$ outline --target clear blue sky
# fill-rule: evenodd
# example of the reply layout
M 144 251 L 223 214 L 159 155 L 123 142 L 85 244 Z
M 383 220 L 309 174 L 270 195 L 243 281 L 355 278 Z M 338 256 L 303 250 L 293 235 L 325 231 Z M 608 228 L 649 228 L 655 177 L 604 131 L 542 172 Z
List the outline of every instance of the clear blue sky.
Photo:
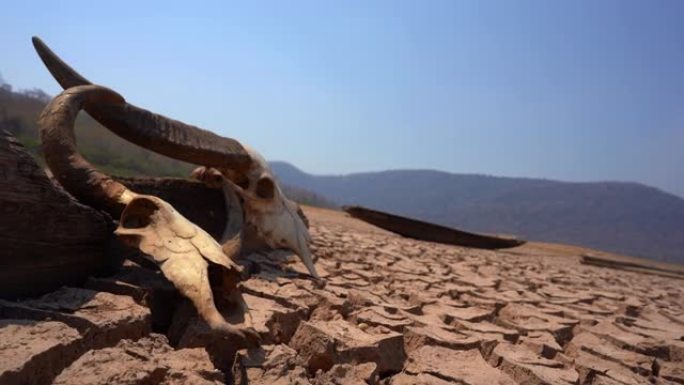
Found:
M 400 168 L 430 168 L 454 172 L 550 178 L 573 181 L 620 180 L 643 182 L 684 197 L 684 1 L 425 1 L 253 2 L 245 3 L 200 2 L 94 1 L 10 1 L 0 7 L 0 74 L 17 88 L 39 87 L 54 95 L 59 89 L 33 51 L 29 37 L 37 35 L 90 80 L 116 89 L 132 103 L 240 140 L 260 150 L 270 160 L 286 160 L 311 173 L 341 173 Z

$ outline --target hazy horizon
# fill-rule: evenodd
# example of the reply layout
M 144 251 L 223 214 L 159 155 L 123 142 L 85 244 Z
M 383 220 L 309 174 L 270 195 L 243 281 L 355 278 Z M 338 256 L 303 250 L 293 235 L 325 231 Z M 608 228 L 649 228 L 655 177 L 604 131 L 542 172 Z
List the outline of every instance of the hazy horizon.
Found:
M 29 2 L 4 5 L 5 19 L 0 40 L 7 59 L 0 64 L 0 76 L 16 88 L 39 88 L 53 95 L 60 91 L 32 49 L 30 38 L 35 34 L 91 81 L 114 88 L 134 104 L 248 143 L 270 159 L 283 159 L 309 173 L 328 175 L 396 169 L 431 169 L 452 173 L 551 179 L 572 182 L 617 181 L 644 183 L 684 198 L 684 59 L 684 3 L 623 1 L 552 3 L 538 1 L 508 2 L 350 2 L 335 5 L 315 2 L 240 4 L 207 3 L 188 7 L 168 3 L 140 4 L 125 1 L 114 4 L 77 2 L 34 5 Z
M 479 173 L 459 172 L 454 172 L 436 169 L 416 168 L 403 168 L 367 170 L 344 173 L 321 173 L 311 172 L 298 166 L 289 161 L 283 160 L 268 160 L 269 163 L 283 163 L 293 167 L 306 174 L 316 177 L 343 177 L 358 174 L 365 174 L 380 173 L 396 171 L 400 172 L 405 171 L 423 172 L 421 171 L 444 173 L 455 175 L 479 176 L 497 178 L 523 179 L 540 180 L 544 180 L 553 182 L 568 183 L 576 183 L 580 184 L 589 183 L 634 183 L 657 189 L 660 191 L 673 195 L 684 200 L 684 196 L 660 188 L 655 186 L 639 182 L 624 180 L 611 180 L 583 181 L 581 180 L 573 181 L 554 178 L 519 176 L 514 175 L 510 176 L 499 175 Z

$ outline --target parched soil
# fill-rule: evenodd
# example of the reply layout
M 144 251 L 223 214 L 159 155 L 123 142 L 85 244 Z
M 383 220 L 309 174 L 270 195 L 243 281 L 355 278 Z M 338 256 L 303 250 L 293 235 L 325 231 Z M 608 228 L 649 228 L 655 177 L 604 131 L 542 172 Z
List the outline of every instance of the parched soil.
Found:
M 581 264 L 583 253 L 621 259 L 581 248 L 532 243 L 515 249 L 491 251 L 453 247 L 403 238 L 350 218 L 341 212 L 307 208 L 319 273 L 327 283 L 323 287 L 306 278 L 306 268 L 285 252 L 254 253 L 240 261 L 252 274 L 243 284 L 244 298 L 251 311 L 246 317 L 233 307 L 217 301 L 227 319 L 234 323 L 252 324 L 262 337 L 262 346 L 241 350 L 236 342 L 213 333 L 197 317 L 193 309 L 158 272 L 129 263 L 114 277 L 91 278 L 83 288 L 64 288 L 42 297 L 18 302 L 0 301 L 0 385 L 9 384 L 365 384 L 684 384 L 684 279 Z

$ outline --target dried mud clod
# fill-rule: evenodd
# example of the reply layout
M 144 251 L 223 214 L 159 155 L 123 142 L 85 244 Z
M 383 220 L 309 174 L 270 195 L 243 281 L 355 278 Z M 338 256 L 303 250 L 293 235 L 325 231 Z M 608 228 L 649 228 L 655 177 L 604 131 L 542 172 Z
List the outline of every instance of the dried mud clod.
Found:
M 306 268 L 287 252 L 252 253 L 239 262 L 245 266 L 259 266 L 241 287 L 250 315 L 244 316 L 227 302 L 217 300 L 217 306 L 227 321 L 237 326 L 250 323 L 261 336 L 262 346 L 240 350 L 230 338 L 217 336 L 159 274 L 129 263 L 115 276 L 90 279 L 86 289 L 64 288 L 38 299 L 0 303 L 0 384 L 95 384 L 116 383 L 129 384 L 222 383 L 249 384 L 550 384 L 684 384 L 684 287 L 678 279 L 583 265 L 578 254 L 549 253 L 531 246 L 513 251 L 488 251 L 460 248 L 404 239 L 332 212 L 308 209 L 319 274 L 327 281 L 324 288 L 305 278 Z

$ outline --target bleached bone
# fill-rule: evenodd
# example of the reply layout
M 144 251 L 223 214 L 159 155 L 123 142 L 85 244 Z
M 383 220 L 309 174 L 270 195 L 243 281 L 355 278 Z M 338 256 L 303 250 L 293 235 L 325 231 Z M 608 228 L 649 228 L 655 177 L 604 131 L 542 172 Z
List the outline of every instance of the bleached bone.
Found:
M 252 148 L 244 146 L 252 160 L 250 168 L 245 174 L 231 169 L 216 169 L 204 167 L 196 168 L 191 175 L 195 178 L 215 185 L 218 175 L 222 176 L 224 193 L 230 198 L 231 191 L 237 191 L 242 198 L 246 222 L 254 227 L 261 238 L 272 248 L 284 248 L 295 252 L 300 258 L 311 275 L 317 279 L 321 279 L 315 268 L 309 246 L 311 238 L 305 223 L 299 214 L 297 204 L 285 197 L 265 159 Z
M 254 227 L 269 246 L 276 248 L 287 248 L 298 254 L 312 276 L 319 278 L 314 265 L 309 247 L 310 236 L 304 223 L 297 213 L 297 205 L 284 196 L 264 158 L 254 150 L 247 147 L 232 139 L 224 138 L 207 131 L 147 111 L 124 102 L 120 104 L 93 103 L 85 105 L 84 109 L 100 123 L 123 138 L 148 149 L 170 157 L 203 166 L 218 169 L 244 200 L 245 220 Z M 65 63 L 39 39 L 34 37 L 33 42 L 39 55 L 48 69 L 63 88 L 92 84 Z
M 214 329 L 239 338 L 241 342 L 255 343 L 260 337 L 252 328 L 238 328 L 226 322 L 215 306 L 208 276 L 209 262 L 221 266 L 228 276 L 239 276 L 242 270 L 223 251 L 220 245 L 206 232 L 186 219 L 169 204 L 157 197 L 135 193 L 106 175 L 98 171 L 77 152 L 73 127 L 76 117 L 82 106 L 98 104 L 112 106 L 126 105 L 124 99 L 115 92 L 100 86 L 89 85 L 70 88 L 55 97 L 44 109 L 39 120 L 42 148 L 46 162 L 61 185 L 78 199 L 106 210 L 116 217 L 122 211 L 119 228 L 114 232 L 120 237 L 153 258 L 163 273 L 181 293 L 192 301 L 201 317 Z M 235 284 L 228 288 L 234 296 L 237 291 L 237 279 L 231 279 Z M 239 236 L 226 244 L 233 245 L 240 240 Z

